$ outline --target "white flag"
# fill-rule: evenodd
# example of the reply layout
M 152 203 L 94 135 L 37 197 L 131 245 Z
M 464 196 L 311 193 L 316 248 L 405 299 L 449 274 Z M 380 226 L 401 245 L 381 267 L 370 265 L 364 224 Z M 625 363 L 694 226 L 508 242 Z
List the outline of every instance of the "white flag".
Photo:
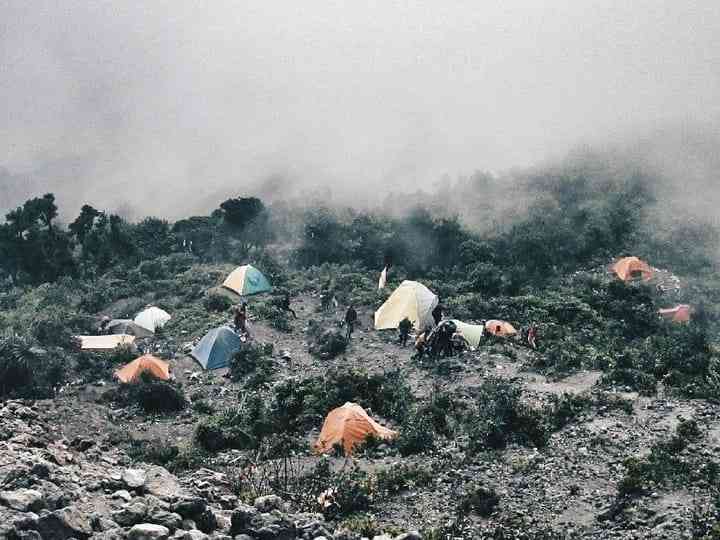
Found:
M 382 271 L 380 275 L 378 287 L 378 290 L 382 290 L 385 287 L 387 279 L 387 267 L 385 267 Z

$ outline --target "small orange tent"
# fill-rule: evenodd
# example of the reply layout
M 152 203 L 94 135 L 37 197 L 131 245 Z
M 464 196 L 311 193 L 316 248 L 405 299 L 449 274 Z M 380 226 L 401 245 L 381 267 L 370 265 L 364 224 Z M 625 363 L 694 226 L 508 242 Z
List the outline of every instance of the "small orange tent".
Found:
M 143 372 L 147 372 L 156 378 L 162 380 L 170 380 L 169 369 L 170 364 L 152 355 L 147 354 L 140 357 L 134 360 L 115 372 L 115 376 L 120 382 L 125 383 L 136 382 Z
M 383 426 L 372 419 L 363 408 L 356 404 L 348 402 L 341 407 L 334 409 L 326 417 L 320 434 L 314 448 L 319 453 L 330 452 L 336 444 L 342 444 L 346 455 L 350 455 L 356 445 L 361 444 L 371 435 L 380 439 L 392 439 L 398 436 L 398 433 Z
M 517 330 L 509 323 L 505 321 L 497 320 L 488 320 L 485 324 L 486 331 L 494 335 L 502 337 L 507 337 L 512 336 L 517 334 Z
M 616 274 L 618 278 L 624 281 L 632 281 L 637 279 L 641 279 L 644 281 L 648 281 L 653 278 L 654 273 L 653 269 L 644 261 L 636 257 L 626 257 L 619 260 L 612 265 L 610 269 L 612 273 Z
M 664 319 L 669 321 L 676 322 L 689 322 L 691 318 L 691 314 L 692 308 L 688 305 L 682 304 L 674 307 L 675 308 L 662 309 L 658 310 L 659 315 Z

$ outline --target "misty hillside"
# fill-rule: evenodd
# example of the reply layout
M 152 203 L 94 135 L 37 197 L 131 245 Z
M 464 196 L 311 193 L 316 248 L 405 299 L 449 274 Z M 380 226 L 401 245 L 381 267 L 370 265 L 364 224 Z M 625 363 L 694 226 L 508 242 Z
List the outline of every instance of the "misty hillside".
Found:
M 719 353 L 718 230 L 714 216 L 694 210 L 688 220 L 677 209 L 703 208 L 705 192 L 678 188 L 680 179 L 614 150 L 578 152 L 559 163 L 502 175 L 478 174 L 440 184 L 436 190 L 394 195 L 368 210 L 318 200 L 242 194 L 216 202 L 214 211 L 171 221 L 151 216 L 134 220 L 85 204 L 67 220 L 53 193 L 30 198 L 7 213 L 0 239 L 0 538 L 262 538 L 587 538 L 716 538 L 720 495 Z M 443 319 L 466 322 L 469 333 L 491 319 L 482 336 L 448 352 L 439 345 L 418 358 L 413 340 L 433 319 L 419 308 L 406 345 L 399 343 L 397 323 L 376 331 L 378 309 L 412 279 L 426 298 L 438 297 Z M 351 401 L 385 427 L 347 447 L 346 437 L 317 453 L 327 415 Z M 114 375 L 120 368 L 146 353 L 155 367 L 124 384 Z M 640 258 L 626 275 L 612 264 L 628 256 Z M 221 285 L 237 267 L 248 264 L 257 270 L 237 270 L 235 291 Z M 359 317 L 348 340 L 346 310 L 352 304 Z M 247 301 L 247 317 L 240 324 L 232 307 Z M 379 290 L 377 280 L 385 267 L 388 284 Z M 699 186 L 706 173 L 683 180 Z M 225 341 L 204 341 L 222 331 Z

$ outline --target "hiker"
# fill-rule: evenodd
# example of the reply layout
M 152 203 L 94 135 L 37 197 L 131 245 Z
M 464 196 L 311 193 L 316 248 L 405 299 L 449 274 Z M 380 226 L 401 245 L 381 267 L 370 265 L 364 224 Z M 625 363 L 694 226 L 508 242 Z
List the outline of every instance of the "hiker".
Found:
M 357 321 L 358 317 L 357 313 L 352 304 L 350 304 L 346 312 L 344 321 L 346 325 L 346 339 L 349 341 L 351 337 L 354 330 L 354 326 Z
M 530 326 L 527 333 L 527 342 L 529 346 L 533 349 L 537 349 L 537 342 L 536 344 L 537 336 L 537 325 L 533 322 Z
M 443 323 L 436 327 L 436 329 L 432 332 L 430 340 L 431 348 L 430 354 L 434 358 L 438 358 L 441 354 L 446 357 L 453 355 L 451 338 L 455 330 L 454 324 L 452 326 L 448 323 Z
M 412 323 L 408 317 L 406 317 L 400 321 L 398 328 L 399 332 L 399 343 L 402 347 L 406 346 L 410 331 L 412 328 Z
M 292 314 L 294 319 L 298 318 L 295 311 L 291 308 L 290 303 L 290 297 L 289 293 L 285 293 L 280 303 L 280 308 L 283 310 Z
M 110 324 L 111 320 L 109 316 L 103 316 L 99 325 L 98 332 L 99 335 L 102 335 L 107 334 L 108 330 L 109 322 Z
M 233 311 L 234 313 L 234 320 L 233 320 L 236 332 L 243 334 L 249 333 L 248 332 L 246 324 L 247 320 L 247 302 L 242 302 L 241 306 L 235 306 Z
M 464 336 L 461 330 L 458 329 L 452 336 L 452 339 L 451 339 L 453 350 L 460 355 L 465 352 L 469 348 L 469 344 L 467 340 Z
M 429 330 L 425 329 L 416 336 L 415 343 L 415 353 L 412 357 L 412 359 L 417 360 L 422 360 L 426 350 Z
M 432 311 L 432 316 L 436 326 L 439 325 L 442 319 L 443 315 L 443 308 L 442 306 L 439 302 L 438 304 Z
M 332 290 L 331 280 L 328 280 L 324 286 L 321 291 L 320 297 L 321 301 L 321 309 L 327 312 L 334 297 Z

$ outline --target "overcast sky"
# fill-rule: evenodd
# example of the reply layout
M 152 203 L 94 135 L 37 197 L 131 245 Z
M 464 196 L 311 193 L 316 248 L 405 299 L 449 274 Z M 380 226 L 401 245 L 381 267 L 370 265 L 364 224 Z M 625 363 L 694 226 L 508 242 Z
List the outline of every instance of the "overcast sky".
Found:
M 575 145 L 674 122 L 703 122 L 720 118 L 720 1 L 639 0 L 411 1 L 332 2 L 328 1 L 152 1 L 0 0 L 0 168 L 6 169 L 4 177 L 66 182 L 81 191 L 73 194 L 103 207 L 125 200 L 155 214 L 171 215 L 190 200 L 222 190 L 241 192 L 269 175 L 284 175 L 305 186 L 317 182 L 371 188 L 388 182 L 395 186 L 427 185 L 442 176 L 528 165 L 563 154 Z

